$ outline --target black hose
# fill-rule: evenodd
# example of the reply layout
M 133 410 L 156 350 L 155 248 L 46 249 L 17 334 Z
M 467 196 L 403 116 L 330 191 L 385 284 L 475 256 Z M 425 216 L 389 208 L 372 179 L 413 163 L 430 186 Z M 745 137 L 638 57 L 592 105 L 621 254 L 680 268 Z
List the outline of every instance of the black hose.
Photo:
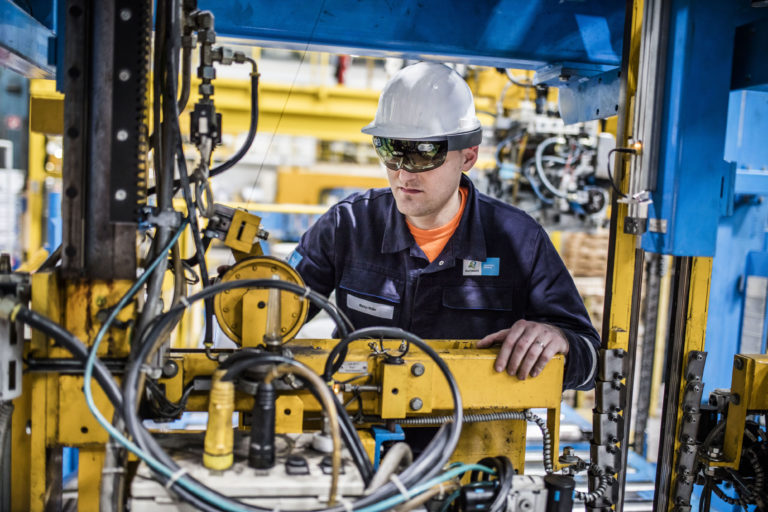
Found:
M 232 167 L 240 161 L 248 151 L 254 140 L 257 132 L 258 118 L 258 89 L 259 75 L 256 70 L 255 61 L 249 60 L 254 68 L 251 74 L 251 110 L 249 130 L 245 141 L 238 151 L 229 159 L 225 162 L 211 169 L 209 173 L 209 177 L 214 177 L 224 172 Z M 174 190 L 183 185 L 180 179 L 173 182 Z M 156 193 L 157 187 L 150 187 L 148 190 L 148 196 Z
M 346 410 L 334 394 L 334 405 L 338 413 L 341 434 L 349 450 L 354 462 L 367 486 L 373 476 L 373 468 Z M 245 357 L 239 357 L 236 361 L 221 369 L 227 370 L 221 381 L 235 380 L 244 370 L 257 366 L 284 364 L 290 364 L 296 366 L 305 366 L 295 360 L 274 354 L 263 352 L 248 352 Z M 319 397 L 312 386 L 307 387 L 319 402 Z
M 510 460 L 505 456 L 499 456 L 495 457 L 488 457 L 479 461 L 478 464 L 489 467 L 495 471 L 494 475 L 474 470 L 470 474 L 470 482 L 487 481 L 491 481 L 491 477 L 495 476 L 499 484 L 494 493 L 494 499 L 489 508 L 490 512 L 503 512 L 506 510 L 507 498 L 512 489 L 513 479 L 515 473 L 514 468 Z
M 254 140 L 256 135 L 258 122 L 258 88 L 259 76 L 255 61 L 249 59 L 253 69 L 251 75 L 251 110 L 249 130 L 245 141 L 239 150 L 228 160 L 210 170 L 209 176 L 214 177 L 224 172 L 232 167 L 241 160 L 248 151 Z
M 432 357 L 446 376 L 455 402 L 455 422 L 442 427 L 427 448 L 417 460 L 399 476 L 403 485 L 412 486 L 433 476 L 440 471 L 455 449 L 463 418 L 463 411 L 458 386 L 449 369 L 436 352 L 419 338 L 400 329 L 384 328 L 369 328 L 351 334 L 345 338 L 347 344 L 356 339 L 372 336 L 406 338 Z M 129 430 L 141 425 L 132 408 L 126 406 L 137 393 L 136 387 L 142 359 L 136 359 L 128 370 L 125 381 L 126 426 Z M 360 507 L 378 502 L 400 492 L 394 484 L 388 483 L 370 495 L 358 500 L 354 505 Z M 232 287 L 232 283 L 244 287 L 249 281 L 217 284 L 189 298 L 190 303 Z M 258 282 L 265 287 L 283 284 L 277 288 L 293 290 L 302 288 L 292 284 L 269 280 L 250 280 L 251 286 Z M 153 345 L 153 337 L 151 333 L 139 351 L 144 357 L 148 356 Z M 229 372 L 235 373 L 246 366 L 247 358 L 239 358 L 229 368 Z M 150 452 L 162 460 L 168 459 L 167 454 L 155 453 L 154 439 L 141 439 L 154 445 L 149 445 Z M 161 332 L 167 316 L 172 316 L 173 308 L 154 326 L 153 331 Z M 257 511 L 266 510 L 240 503 L 238 506 Z M 209 489 L 221 499 L 233 504 L 233 501 Z M 344 511 L 344 507 L 337 506 L 327 510 L 338 512 Z M 311 291 L 308 298 L 318 300 L 318 295 Z M 319 302 L 325 307 L 324 298 L 319 295 Z M 175 469 L 176 464 L 170 461 L 170 469 Z M 174 489 L 180 486 L 175 482 Z

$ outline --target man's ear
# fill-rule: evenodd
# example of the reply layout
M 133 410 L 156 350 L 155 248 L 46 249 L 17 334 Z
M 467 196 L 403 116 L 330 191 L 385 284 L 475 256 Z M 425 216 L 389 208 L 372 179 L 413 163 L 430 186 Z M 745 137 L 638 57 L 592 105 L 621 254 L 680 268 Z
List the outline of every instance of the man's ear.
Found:
M 472 168 L 477 161 L 478 157 L 479 146 L 475 146 L 461 150 L 463 160 L 462 171 L 466 172 Z

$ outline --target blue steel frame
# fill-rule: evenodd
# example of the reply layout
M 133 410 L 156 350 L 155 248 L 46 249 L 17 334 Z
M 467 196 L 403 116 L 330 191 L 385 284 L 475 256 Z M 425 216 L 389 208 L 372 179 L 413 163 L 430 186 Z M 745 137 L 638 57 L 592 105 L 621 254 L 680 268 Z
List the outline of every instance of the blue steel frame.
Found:
M 362 55 L 442 60 L 489 66 L 536 69 L 555 62 L 583 72 L 587 76 L 620 66 L 625 2 L 621 0 L 578 2 L 563 2 L 559 0 L 496 0 L 476 1 L 454 0 L 363 1 L 359 0 L 318 0 L 314 2 L 278 2 L 271 0 L 234 0 L 230 1 L 200 0 L 199 7 L 213 12 L 216 18 L 216 29 L 218 35 L 246 39 L 261 46 Z
M 10 0 L 0 0 L 0 65 L 7 67 L 30 78 L 50 78 L 54 76 L 55 49 L 54 12 L 56 1 L 52 0 L 47 2 L 35 1 L 29 3 L 30 10 L 36 15 L 40 15 L 44 22 L 40 21 L 14 3 Z

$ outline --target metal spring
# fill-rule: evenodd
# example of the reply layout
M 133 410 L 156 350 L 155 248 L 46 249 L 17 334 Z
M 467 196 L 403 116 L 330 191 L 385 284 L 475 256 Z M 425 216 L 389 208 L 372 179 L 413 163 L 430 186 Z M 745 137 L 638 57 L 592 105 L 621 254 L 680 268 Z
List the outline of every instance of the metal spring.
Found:
M 463 419 L 465 423 L 474 423 L 495 421 L 508 420 L 523 420 L 527 419 L 524 412 L 500 412 L 496 413 L 476 414 L 465 414 Z M 453 421 L 453 416 L 427 416 L 425 417 L 412 417 L 399 420 L 395 420 L 402 425 L 431 425 L 448 423 Z
M 507 420 L 526 420 L 535 423 L 542 432 L 544 465 L 546 473 L 551 473 L 554 471 L 552 463 L 552 442 L 551 435 L 545 420 L 526 409 L 525 411 L 519 412 L 515 411 L 479 414 L 469 414 L 464 416 L 464 423 L 474 423 Z M 414 417 L 397 420 L 400 425 L 431 425 L 448 423 L 453 421 L 453 416 L 431 416 L 427 417 Z
M 592 465 L 590 468 L 590 472 L 599 476 L 599 484 L 597 489 L 591 492 L 586 492 L 576 491 L 574 494 L 575 499 L 582 501 L 585 503 L 593 503 L 599 498 L 603 496 L 608 487 L 610 478 L 598 465 Z

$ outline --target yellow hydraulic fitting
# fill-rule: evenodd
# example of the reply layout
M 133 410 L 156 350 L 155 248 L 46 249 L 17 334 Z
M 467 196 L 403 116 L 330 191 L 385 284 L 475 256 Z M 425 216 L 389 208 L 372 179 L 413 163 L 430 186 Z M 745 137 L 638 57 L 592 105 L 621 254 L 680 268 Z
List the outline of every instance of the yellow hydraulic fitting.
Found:
M 207 429 L 204 444 L 203 465 L 207 468 L 217 470 L 225 470 L 231 467 L 233 463 L 234 430 L 232 424 L 232 417 L 234 410 L 235 387 L 232 381 L 221 381 L 226 371 L 220 369 L 215 371 L 213 375 L 209 400 Z

